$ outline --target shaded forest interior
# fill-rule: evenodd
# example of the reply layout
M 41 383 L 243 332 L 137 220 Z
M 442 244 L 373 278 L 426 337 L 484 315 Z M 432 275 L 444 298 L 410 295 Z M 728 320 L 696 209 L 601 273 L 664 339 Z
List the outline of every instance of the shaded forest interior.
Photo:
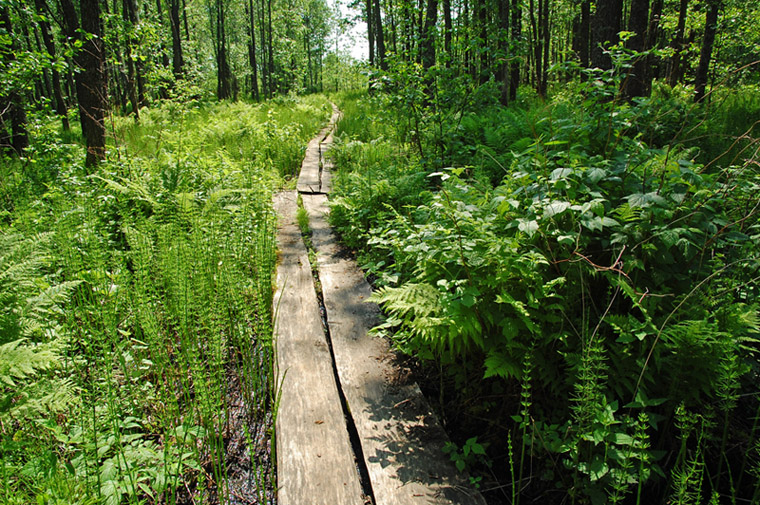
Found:
M 294 183 L 307 141 L 328 121 L 331 99 L 343 110 L 332 155 L 336 167 L 331 221 L 372 280 L 387 319 L 376 331 L 406 355 L 453 439 L 448 455 L 492 503 L 760 503 L 758 252 L 760 216 L 757 125 L 760 120 L 760 6 L 747 0 L 361 0 L 340 7 L 322 0 L 0 0 L 0 490 L 0 503 L 274 503 L 277 472 L 271 460 L 278 390 L 273 369 L 271 276 L 276 262 L 272 192 Z M 357 44 L 366 48 L 367 61 L 356 61 L 350 54 Z M 367 36 L 347 38 L 356 26 Z

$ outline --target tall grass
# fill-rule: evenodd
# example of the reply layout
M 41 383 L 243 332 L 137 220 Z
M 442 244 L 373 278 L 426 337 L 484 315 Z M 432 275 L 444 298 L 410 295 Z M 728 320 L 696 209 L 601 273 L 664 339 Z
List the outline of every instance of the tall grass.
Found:
M 250 502 L 270 503 L 274 490 L 274 469 L 269 459 L 274 397 L 271 315 L 272 273 L 276 259 L 271 195 L 274 188 L 297 171 L 305 145 L 326 118 L 330 108 L 322 98 L 314 97 L 258 104 L 186 105 L 172 102 L 144 113 L 140 125 L 116 118 L 110 160 L 89 176 L 83 171 L 72 148 L 59 144 L 45 148 L 62 154 L 53 168 L 54 154 L 1 170 L 22 175 L 15 184 L 2 187 L 3 212 L 0 232 L 0 503 L 174 503 L 231 502 L 233 493 L 243 493 Z M 23 179 L 33 170 L 45 184 L 24 188 Z M 248 480 L 242 489 L 231 489 L 232 480 Z

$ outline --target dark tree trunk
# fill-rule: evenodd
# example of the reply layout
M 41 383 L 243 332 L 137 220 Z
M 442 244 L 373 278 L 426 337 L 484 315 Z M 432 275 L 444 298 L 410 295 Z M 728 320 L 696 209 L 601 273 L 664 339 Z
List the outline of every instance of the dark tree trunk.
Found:
M 591 23 L 591 0 L 584 0 L 581 5 L 580 23 L 578 35 L 578 51 L 581 68 L 589 68 L 590 64 L 590 45 Z M 586 78 L 586 74 L 582 72 L 581 76 L 584 81 Z
M 260 12 L 260 22 L 259 24 L 260 30 L 261 64 L 262 83 L 263 93 L 266 99 L 271 96 L 269 86 L 267 48 L 268 46 L 266 34 L 266 20 L 264 3 L 263 0 L 259 3 L 261 7 Z
M 499 0 L 498 6 L 499 24 L 498 35 L 499 33 L 499 61 L 497 71 L 497 79 L 500 84 L 500 103 L 506 106 L 509 101 L 509 84 L 508 59 L 511 55 L 509 49 L 509 39 L 508 35 L 510 26 L 509 19 L 510 7 L 509 0 Z
M 105 68 L 105 55 L 100 17 L 100 5 L 98 0 L 80 0 L 80 9 L 83 14 L 81 25 L 80 24 L 72 0 L 61 0 L 61 4 L 67 36 L 72 40 L 80 39 L 82 46 L 74 55 L 74 64 L 81 69 L 75 76 L 76 89 L 79 105 L 79 112 L 83 135 L 87 146 L 86 166 L 93 167 L 105 158 L 105 125 L 104 121 L 107 104 L 106 94 L 107 84 Z M 80 26 L 84 33 L 94 35 L 94 37 L 84 37 L 78 31 Z
M 61 118 L 63 130 L 67 132 L 71 129 L 68 120 L 66 104 L 63 97 L 60 75 L 57 69 L 54 66 L 51 70 L 52 86 L 54 105 L 56 112 Z M 46 50 L 53 61 L 56 56 L 56 51 L 51 29 L 50 25 L 45 17 L 47 7 L 44 0 L 35 0 L 35 7 L 40 18 L 39 22 L 43 40 Z
M 672 87 L 677 85 L 682 78 L 682 68 L 681 61 L 684 42 L 684 34 L 689 0 L 680 0 L 679 17 L 675 36 L 671 44 L 674 52 L 670 65 L 670 69 L 668 77 L 668 84 Z
M 542 62 L 539 68 L 538 93 L 540 97 L 545 97 L 547 92 L 550 45 L 550 21 L 549 0 L 540 0 L 539 2 L 541 15 L 539 23 L 540 31 L 539 35 L 542 40 L 543 55 Z
M 541 78 L 542 60 L 543 53 L 542 48 L 542 38 L 539 32 L 540 25 L 537 24 L 535 4 L 534 0 L 530 0 L 529 5 L 529 14 L 531 38 L 531 54 L 533 63 L 531 77 L 539 96 L 544 96 L 541 91 L 541 86 L 540 82 Z M 539 17 L 541 14 L 541 0 L 539 0 Z
M 712 54 L 717 28 L 719 12 L 721 5 L 720 0 L 709 0 L 707 6 L 705 21 L 705 31 L 701 48 L 699 62 L 695 78 L 695 90 L 694 101 L 699 102 L 704 100 L 710 61 Z
M 521 2 L 518 0 L 513 0 L 511 7 L 511 46 L 513 49 L 512 53 L 516 53 L 516 49 L 522 36 L 522 17 Z M 509 96 L 511 101 L 516 100 L 517 90 L 519 86 L 520 74 L 520 64 L 518 58 L 512 60 L 510 71 L 510 85 Z
M 435 27 L 437 22 L 438 0 L 427 0 L 425 19 L 423 34 L 421 54 L 423 68 L 426 72 L 435 65 L 436 56 L 435 51 Z
M 26 127 L 26 115 L 23 106 L 21 94 L 16 91 L 10 91 L 6 97 L 0 97 L 0 149 L 13 152 L 19 156 L 30 145 Z M 15 60 L 15 53 L 18 49 L 13 34 L 13 28 L 9 10 L 7 6 L 3 6 L 0 10 L 0 29 L 4 30 L 10 38 L 10 51 L 0 56 L 0 60 L 4 65 Z
M 651 9 L 645 45 L 648 50 L 656 47 L 660 44 L 660 21 L 662 14 L 664 0 L 654 0 L 651 5 Z M 652 79 L 656 77 L 660 77 L 661 59 L 653 53 L 647 56 L 647 70 L 649 83 L 651 88 Z
M 184 62 L 181 39 L 180 12 L 180 0 L 170 0 L 170 21 L 172 37 L 172 68 L 174 76 L 178 79 L 183 78 L 184 74 Z
M 649 14 L 649 0 L 632 0 L 629 21 L 629 26 L 628 30 L 635 34 L 627 40 L 627 47 L 633 51 L 640 53 L 649 49 L 646 45 L 647 41 L 647 30 Z M 634 97 L 649 96 L 651 85 L 651 78 L 648 74 L 647 59 L 644 55 L 637 55 L 635 58 L 631 72 L 627 76 L 623 84 L 623 94 L 629 99 Z
M 164 67 L 168 69 L 170 64 L 168 55 L 166 50 L 164 44 L 163 38 L 159 42 L 161 54 L 161 60 Z M 158 14 L 159 25 L 163 27 L 165 24 L 162 4 L 160 0 L 156 0 L 157 16 Z
M 139 97 L 136 73 L 140 73 L 140 67 L 136 71 L 137 63 L 132 56 L 137 49 L 138 41 L 131 35 L 127 35 L 126 40 L 127 86 L 127 93 L 132 106 L 132 112 L 136 120 L 139 120 L 139 110 L 141 103 Z M 136 7 L 134 0 L 123 0 L 123 18 L 132 28 L 136 27 L 138 22 Z
M 373 9 L 373 13 L 375 20 L 375 35 L 377 48 L 377 52 L 376 56 L 379 67 L 383 70 L 387 69 L 385 58 L 385 51 L 384 35 L 382 21 L 382 15 L 380 7 L 380 0 L 374 0 L 375 4 Z
M 610 56 L 604 53 L 605 49 L 610 46 L 616 44 L 619 40 L 618 34 L 620 30 L 623 2 L 622 0 L 597 0 L 597 9 L 592 21 L 591 32 L 592 36 L 591 65 L 604 70 L 608 70 L 612 68 L 612 61 Z
M 274 93 L 275 88 L 274 85 L 274 69 L 273 46 L 273 36 L 272 13 L 272 0 L 267 0 L 267 14 L 268 50 L 268 72 L 270 93 Z
M 444 30 L 444 50 L 445 64 L 448 69 L 451 65 L 451 61 L 453 56 L 451 52 L 452 40 L 452 32 L 453 28 L 452 24 L 451 5 L 451 0 L 443 0 Z
M 225 19 L 225 9 L 224 0 L 216 0 L 216 25 L 217 87 L 217 96 L 220 101 L 232 97 L 231 80 L 227 50 Z
M 250 69 L 251 89 L 251 96 L 255 101 L 259 101 L 258 73 L 257 68 L 256 53 L 255 22 L 254 5 L 253 0 L 248 0 L 247 8 L 247 12 L 249 16 L 249 37 L 248 52 Z
M 373 13 L 373 0 L 366 0 L 366 15 L 367 31 L 367 35 L 369 46 L 369 63 L 372 67 L 375 65 L 375 35 L 374 31 L 375 19 Z
M 480 57 L 479 80 L 481 84 L 482 84 L 488 81 L 490 76 L 489 51 L 488 49 L 489 45 L 488 18 L 487 3 L 488 0 L 477 0 L 477 14 L 480 31 L 479 41 L 480 51 L 479 50 Z
M 468 0 L 463 0 L 464 36 L 464 49 L 463 60 L 465 72 L 469 75 L 473 75 L 472 50 L 472 45 L 470 37 L 471 31 L 472 29 L 471 14 Z

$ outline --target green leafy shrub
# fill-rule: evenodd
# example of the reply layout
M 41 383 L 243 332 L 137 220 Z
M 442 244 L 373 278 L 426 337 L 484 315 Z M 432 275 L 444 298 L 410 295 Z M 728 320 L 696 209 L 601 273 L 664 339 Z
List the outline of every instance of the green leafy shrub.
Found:
M 687 116 L 687 104 L 678 111 L 658 110 L 679 97 L 620 105 L 602 80 L 580 89 L 584 107 L 574 107 L 564 95 L 538 109 L 497 109 L 462 115 L 458 133 L 442 149 L 460 153 L 465 167 L 430 171 L 409 163 L 427 182 L 428 191 L 409 195 L 404 204 L 398 195 L 404 183 L 391 161 L 391 148 L 373 164 L 360 160 L 365 144 L 348 145 L 340 162 L 360 167 L 340 178 L 332 219 L 382 285 L 372 298 L 384 308 L 388 319 L 377 331 L 390 336 L 399 348 L 437 370 L 451 409 L 443 411 L 472 431 L 462 436 L 490 442 L 489 455 L 501 459 L 507 437 L 518 442 L 522 456 L 513 482 L 531 457 L 533 492 L 557 485 L 578 503 L 619 503 L 627 499 L 665 501 L 668 485 L 707 499 L 717 492 L 736 497 L 752 495 L 753 488 L 737 476 L 749 475 L 757 460 L 742 453 L 758 433 L 738 423 L 737 409 L 750 413 L 758 410 L 753 379 L 757 366 L 758 332 L 756 294 L 758 263 L 757 173 L 748 164 L 705 167 L 698 151 L 681 145 L 656 145 Z M 680 405 L 704 419 L 697 452 L 683 453 L 677 464 L 668 454 L 678 453 L 677 413 Z M 514 400 L 520 389 L 531 393 L 520 409 Z M 666 117 L 677 118 L 659 131 L 651 123 Z M 370 186 L 384 199 L 381 207 L 368 195 Z M 721 405 L 718 430 L 713 405 Z M 748 400 L 739 407 L 740 390 Z M 487 398 L 503 398 L 504 406 Z

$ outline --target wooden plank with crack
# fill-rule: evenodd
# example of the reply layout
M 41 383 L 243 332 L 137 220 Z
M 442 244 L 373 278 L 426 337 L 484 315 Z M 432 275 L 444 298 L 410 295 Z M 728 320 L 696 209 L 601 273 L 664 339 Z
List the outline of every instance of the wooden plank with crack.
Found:
M 334 374 L 332 359 L 324 334 L 308 256 L 296 221 L 297 195 L 294 191 L 277 194 L 273 202 L 279 218 L 277 239 L 280 252 L 280 263 L 277 269 L 275 336 L 277 376 L 281 391 L 276 423 L 276 438 L 278 477 L 278 504 L 283 505 L 354 505 L 364 503 L 361 485 Z
M 386 340 L 369 336 L 368 332 L 378 321 L 379 307 L 365 302 L 372 292 L 359 267 L 342 249 L 327 222 L 327 199 L 325 195 L 303 195 L 304 207 L 308 210 L 313 243 L 316 249 L 329 330 L 340 383 L 360 439 L 363 455 L 368 471 L 376 505 L 450 504 L 465 505 L 483 505 L 485 501 L 480 493 L 472 489 L 443 452 L 447 437 L 423 396 L 417 384 L 405 377 L 393 363 L 393 355 Z

